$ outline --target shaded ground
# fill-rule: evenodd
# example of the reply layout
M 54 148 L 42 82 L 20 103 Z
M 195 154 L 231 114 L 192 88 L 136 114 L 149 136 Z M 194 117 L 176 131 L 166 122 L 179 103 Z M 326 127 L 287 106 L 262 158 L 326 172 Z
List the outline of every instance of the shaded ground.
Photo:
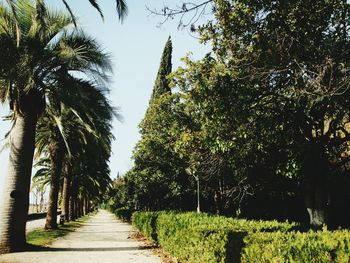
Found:
M 103 263 L 116 262 L 125 263 L 129 262 L 156 263 L 161 262 L 160 258 L 152 253 L 149 247 L 138 241 L 130 239 L 130 235 L 134 232 L 130 225 L 117 220 L 114 215 L 104 210 L 102 210 L 92 217 L 80 228 L 76 231 L 54 242 L 47 248 L 43 248 L 38 251 L 16 253 L 1 255 L 0 262 L 13 263 L 35 263 L 45 263 L 49 262 L 58 263 L 90 262 Z

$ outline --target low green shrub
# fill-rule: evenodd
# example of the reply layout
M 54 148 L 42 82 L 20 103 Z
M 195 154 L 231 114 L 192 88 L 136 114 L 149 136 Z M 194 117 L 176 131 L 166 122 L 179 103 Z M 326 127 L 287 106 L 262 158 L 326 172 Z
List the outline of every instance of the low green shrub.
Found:
M 149 239 L 154 242 L 157 242 L 157 239 L 156 224 L 158 216 L 161 212 L 134 212 L 132 216 L 132 224 L 145 236 Z
M 342 230 L 332 231 L 325 229 L 318 231 L 299 232 L 300 226 L 294 223 L 271 221 L 258 221 L 228 218 L 220 216 L 215 216 L 203 213 L 151 212 L 135 212 L 132 218 L 133 224 L 148 238 L 156 242 L 169 254 L 175 257 L 181 262 L 195 263 L 200 262 L 255 262 L 259 263 L 270 262 L 337 262 L 341 263 L 350 262 L 350 232 Z
M 160 244 L 165 251 L 171 255 L 177 257 L 180 262 L 231 262 L 239 260 L 241 250 L 243 246 L 243 239 L 249 232 L 253 233 L 261 231 L 288 231 L 298 226 L 296 224 L 286 223 L 282 223 L 275 221 L 257 221 L 241 220 L 219 216 L 213 216 L 208 214 L 168 212 L 135 212 L 132 217 L 133 225 L 139 229 L 146 237 Z
M 229 218 L 221 216 L 215 216 L 203 213 L 199 214 L 195 213 L 180 213 L 168 212 L 159 215 L 156 226 L 156 230 L 159 244 L 170 254 L 176 257 L 183 262 L 238 262 L 243 245 L 243 238 L 249 233 L 254 233 L 262 231 L 281 231 L 285 232 L 298 228 L 298 225 L 291 223 L 282 223 L 275 221 L 257 221 Z
M 321 231 L 310 231 L 305 233 L 295 232 L 284 233 L 279 231 L 270 233 L 266 233 L 264 232 L 247 235 L 244 239 L 244 247 L 241 254 L 241 262 L 257 262 L 261 263 L 268 262 L 312 262 L 316 263 L 323 262 L 336 262 L 341 263 L 350 262 L 350 232 L 342 230 L 330 231 L 324 229 Z
M 133 210 L 124 208 L 118 208 L 113 211 L 116 216 L 123 221 L 127 222 L 131 222 L 131 218 L 132 216 Z

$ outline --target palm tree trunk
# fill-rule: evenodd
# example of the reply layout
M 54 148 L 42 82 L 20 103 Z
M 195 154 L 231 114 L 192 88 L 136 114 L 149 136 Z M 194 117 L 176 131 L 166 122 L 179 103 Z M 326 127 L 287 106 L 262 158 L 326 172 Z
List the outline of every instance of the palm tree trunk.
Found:
M 77 210 L 76 204 L 77 194 L 77 184 L 76 179 L 73 179 L 72 181 L 71 188 L 70 205 L 69 214 L 70 220 L 75 221 L 77 218 L 76 210 Z
M 75 215 L 74 210 L 75 212 L 74 204 L 75 204 L 74 200 L 73 195 L 71 195 L 69 201 L 69 220 L 71 221 L 75 221 L 76 217 L 75 219 Z
M 81 218 L 82 214 L 81 216 L 81 202 L 79 196 L 76 200 L 77 206 L 76 204 L 77 209 L 76 213 L 77 211 L 77 218 Z
M 40 199 L 39 208 L 39 212 L 43 212 L 44 208 L 44 189 L 41 189 L 40 194 Z
M 76 199 L 74 199 L 74 216 L 77 220 L 79 218 L 78 209 L 79 211 L 78 203 Z
M 85 215 L 84 204 L 84 197 L 81 197 L 80 204 L 80 212 L 81 216 L 84 216 Z
M 51 173 L 50 190 L 48 202 L 48 209 L 46 219 L 45 229 L 55 229 L 58 227 L 57 223 L 57 219 L 58 197 L 59 193 L 60 179 L 62 171 L 62 166 L 64 154 L 64 145 L 60 136 L 58 128 L 56 133 L 49 146 L 50 157 L 51 161 L 51 166 L 50 171 Z
M 11 252 L 21 250 L 25 247 L 26 239 L 25 234 L 25 230 L 29 204 L 29 199 L 30 183 L 33 159 L 35 143 L 35 135 L 37 120 L 37 113 L 30 114 L 17 114 L 11 135 L 11 141 L 8 168 L 2 193 L 0 213 L 0 253 Z
M 87 195 L 84 199 L 84 210 L 85 212 L 83 213 L 88 214 L 90 212 L 88 206 L 88 197 Z
M 90 200 L 89 202 L 89 196 L 87 196 L 86 199 L 86 205 L 85 203 L 86 207 L 86 210 L 87 214 L 91 212 L 90 209 L 89 204 Z
M 86 215 L 86 197 L 83 197 L 82 202 L 82 207 L 83 215 Z
M 64 172 L 63 190 L 62 197 L 62 213 L 64 216 L 65 221 L 69 222 L 69 204 L 70 190 L 71 178 L 68 167 L 68 166 L 67 162 L 65 165 Z

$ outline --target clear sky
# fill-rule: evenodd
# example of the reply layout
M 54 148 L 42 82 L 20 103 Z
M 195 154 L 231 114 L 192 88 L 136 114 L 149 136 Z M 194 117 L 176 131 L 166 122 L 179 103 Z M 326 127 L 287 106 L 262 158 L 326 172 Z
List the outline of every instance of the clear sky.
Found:
M 127 0 L 129 8 L 129 14 L 123 24 L 119 24 L 116 13 L 114 0 L 102 0 L 98 1 L 103 11 L 105 18 L 104 23 L 95 9 L 90 6 L 87 0 L 70 0 L 71 6 L 78 17 L 79 25 L 98 40 L 113 57 L 114 67 L 114 75 L 111 87 L 112 91 L 109 98 L 113 104 L 121 109 L 121 113 L 124 119 L 123 123 L 114 120 L 113 134 L 116 138 L 112 146 L 113 154 L 110 160 L 111 177 L 115 178 L 118 172 L 125 173 L 132 165 L 132 150 L 139 138 L 137 126 L 143 117 L 146 110 L 158 69 L 162 51 L 169 34 L 172 38 L 173 44 L 173 70 L 181 64 L 180 59 L 190 52 L 194 53 L 191 57 L 197 59 L 202 58 L 209 50 L 208 46 L 200 45 L 197 39 L 192 36 L 185 30 L 181 31 L 177 30 L 177 20 L 167 22 L 161 28 L 157 27 L 162 18 L 150 15 L 145 6 L 161 8 L 164 2 L 174 6 L 179 0 L 162 1 L 158 0 Z M 0 155 L 0 191 L 3 186 L 3 180 L 6 170 L 8 155 L 8 151 L 3 151 Z M 11 124 L 0 119 L 0 139 L 9 129 Z M 60 0 L 46 0 L 48 4 L 56 8 L 64 8 Z M 8 111 L 6 107 L 0 106 L 0 116 L 4 116 Z

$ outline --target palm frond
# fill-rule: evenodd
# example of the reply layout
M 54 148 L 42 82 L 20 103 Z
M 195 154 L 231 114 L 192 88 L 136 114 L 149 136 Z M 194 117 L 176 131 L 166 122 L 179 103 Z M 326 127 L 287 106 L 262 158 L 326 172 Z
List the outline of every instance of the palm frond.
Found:
M 50 173 L 50 169 L 49 165 L 47 165 L 43 164 L 45 165 L 38 170 L 37 170 L 35 174 L 33 175 L 32 180 L 31 190 L 38 186 L 40 186 L 41 189 L 43 189 L 48 185 L 49 185 L 51 177 Z M 43 161 L 45 161 L 48 159 L 46 158 L 45 157 Z M 37 165 L 38 164 L 34 165 L 37 166 Z
M 69 5 L 66 0 L 62 0 L 62 1 L 69 13 L 72 19 L 72 21 L 75 27 L 77 27 L 76 19 L 75 16 L 72 11 Z
M 71 156 L 71 153 L 69 143 L 67 141 L 67 137 L 65 132 L 63 123 L 62 122 L 61 116 L 53 116 L 53 117 L 58 128 L 60 132 L 60 134 L 63 140 L 69 157 Z
M 1 144 L 0 145 L 0 153 L 2 153 L 2 152 L 10 147 L 12 138 L 12 133 L 15 123 L 15 119 L 12 123 L 10 130 L 7 132 L 2 140 L 0 140 Z M 11 120 L 13 119 L 13 115 L 12 114 L 5 117 L 4 120 Z
M 125 0 L 116 0 L 116 9 L 119 17 L 121 21 L 123 21 L 127 15 L 128 13 L 128 8 L 126 3 Z
M 20 36 L 20 30 L 18 22 L 19 21 L 18 17 L 17 8 L 17 2 L 13 0 L 6 0 L 10 8 L 15 19 L 16 35 L 16 40 L 17 46 L 19 46 Z
M 74 32 L 73 34 L 67 34 L 62 37 L 61 40 L 55 48 L 59 53 L 61 61 L 68 64 L 69 70 L 78 70 L 84 72 L 85 69 L 88 72 L 91 68 L 103 78 L 108 73 L 112 73 L 113 71 L 110 54 L 106 52 L 101 48 L 96 39 L 90 36 L 83 31 L 79 30 Z
M 101 9 L 96 0 L 88 0 L 93 7 L 98 11 L 102 19 L 103 21 L 104 19 L 104 17 Z

